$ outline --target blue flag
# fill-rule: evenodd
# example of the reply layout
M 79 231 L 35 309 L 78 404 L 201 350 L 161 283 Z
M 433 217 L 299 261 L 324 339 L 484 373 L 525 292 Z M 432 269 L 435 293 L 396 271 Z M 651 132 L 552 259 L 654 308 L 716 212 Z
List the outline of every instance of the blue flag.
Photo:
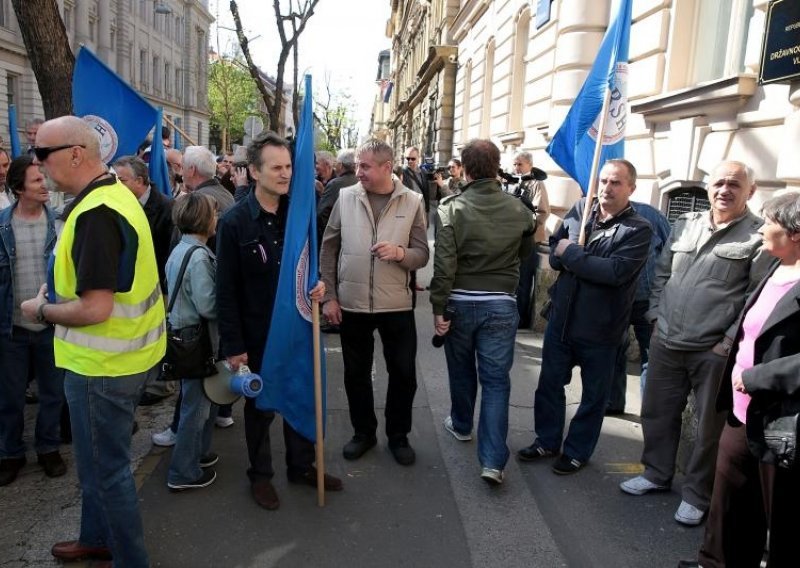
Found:
M 168 196 L 172 196 L 172 190 L 170 182 L 169 169 L 167 164 L 165 151 L 161 134 L 162 128 L 162 120 L 163 110 L 158 108 L 155 126 L 151 146 L 149 162 L 149 176 L 152 183 L 164 194 Z
M 592 161 L 606 88 L 611 91 L 611 99 L 600 158 L 600 165 L 610 159 L 623 157 L 625 129 L 627 118 L 627 91 L 628 57 L 632 0 L 619 0 L 616 14 L 607 30 L 594 63 L 586 80 L 561 126 L 547 147 L 547 152 L 560 167 L 580 184 L 584 195 L 589 190 Z
M 278 285 L 266 347 L 261 368 L 264 384 L 262 392 L 256 400 L 257 409 L 278 411 L 295 430 L 309 440 L 316 442 L 311 301 L 308 293 L 318 280 L 313 118 L 311 77 L 306 74 L 304 99 L 296 142 L 287 219 Z M 322 368 L 323 416 L 325 411 L 325 373 Z
M 181 150 L 182 140 L 180 131 L 176 128 L 174 132 L 173 148 L 177 150 Z M 175 127 L 181 127 L 181 118 L 177 116 L 174 120 Z
M 21 150 L 18 130 L 16 110 L 15 105 L 11 104 L 8 108 L 9 131 L 10 135 L 11 157 L 13 160 L 21 155 Z
M 101 157 L 104 162 L 111 163 L 115 158 L 125 155 L 135 155 L 137 148 L 147 137 L 157 120 L 157 110 L 87 48 L 82 45 L 75 64 L 73 76 L 73 106 L 75 115 L 84 118 L 95 130 L 101 140 Z M 160 138 L 160 127 L 155 134 L 155 138 Z

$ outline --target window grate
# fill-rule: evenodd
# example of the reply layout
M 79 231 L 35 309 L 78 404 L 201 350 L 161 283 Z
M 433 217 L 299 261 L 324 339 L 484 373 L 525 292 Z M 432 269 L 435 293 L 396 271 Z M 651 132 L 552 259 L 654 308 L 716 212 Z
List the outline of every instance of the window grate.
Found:
M 706 211 L 710 209 L 710 204 L 708 200 L 706 191 L 701 188 L 694 187 L 679 189 L 669 193 L 666 216 L 671 225 L 674 225 L 675 220 L 682 214 L 691 212 Z

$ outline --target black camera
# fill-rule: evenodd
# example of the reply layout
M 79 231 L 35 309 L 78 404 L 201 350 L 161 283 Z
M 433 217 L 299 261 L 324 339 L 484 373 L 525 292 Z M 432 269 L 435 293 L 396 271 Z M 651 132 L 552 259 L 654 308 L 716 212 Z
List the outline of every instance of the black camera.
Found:
M 503 191 L 519 199 L 532 213 L 536 214 L 538 210 L 536 206 L 531 202 L 530 196 L 525 189 L 525 182 L 532 181 L 541 181 L 547 178 L 546 173 L 537 168 L 533 168 L 529 174 L 521 175 L 507 173 L 501 169 L 498 172 L 498 177 L 502 178 Z

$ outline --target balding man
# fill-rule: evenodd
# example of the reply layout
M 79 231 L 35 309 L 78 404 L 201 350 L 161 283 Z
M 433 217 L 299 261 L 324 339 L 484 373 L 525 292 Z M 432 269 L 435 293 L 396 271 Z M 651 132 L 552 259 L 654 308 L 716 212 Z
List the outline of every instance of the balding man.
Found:
M 84 558 L 113 559 L 115 565 L 140 568 L 148 566 L 136 488 L 130 468 L 130 448 L 135 409 L 149 375 L 156 372 L 166 350 L 165 314 L 152 239 L 145 214 L 135 196 L 109 172 L 100 157 L 99 142 L 92 129 L 78 117 L 66 116 L 46 122 L 38 129 L 34 151 L 36 162 L 59 189 L 75 197 L 63 212 L 64 226 L 56 247 L 49 292 L 44 285 L 38 296 L 22 303 L 23 316 L 36 322 L 55 324 L 54 350 L 56 366 L 65 369 L 65 392 L 72 420 L 73 450 L 83 498 L 79 539 L 55 544 L 51 554 L 65 562 Z
M 670 237 L 659 259 L 651 289 L 650 308 L 645 316 L 656 326 L 650 345 L 647 381 L 645 385 L 641 414 L 644 443 L 642 462 L 645 467 L 643 475 L 627 480 L 620 485 L 622 491 L 632 495 L 668 490 L 673 477 L 681 429 L 681 417 L 690 389 L 696 395 L 697 436 L 685 473 L 681 503 L 673 518 L 680 523 L 691 526 L 699 525 L 708 509 L 712 490 L 718 442 L 726 416 L 716 412 L 715 400 L 728 354 L 735 338 L 737 318 L 744 305 L 746 292 L 766 274 L 766 264 L 757 255 L 762 242 L 758 231 L 763 222 L 748 209 L 747 202 L 756 190 L 753 170 L 741 162 L 726 161 L 714 168 L 707 189 L 711 211 L 683 214 L 676 221 Z
M 169 170 L 172 197 L 175 197 L 181 193 L 183 189 L 183 171 L 182 167 L 183 161 L 183 155 L 178 149 L 168 149 L 165 154 Z

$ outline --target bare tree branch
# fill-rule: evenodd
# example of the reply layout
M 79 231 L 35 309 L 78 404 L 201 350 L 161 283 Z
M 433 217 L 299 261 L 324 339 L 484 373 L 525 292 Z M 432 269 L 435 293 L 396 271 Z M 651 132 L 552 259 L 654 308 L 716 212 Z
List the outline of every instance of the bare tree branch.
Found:
M 249 73 L 256 83 L 257 87 L 267 109 L 271 109 L 271 106 L 278 97 L 272 97 L 267 90 L 266 86 L 262 80 L 258 68 L 253 61 L 249 49 L 249 42 L 243 30 L 236 0 L 230 0 L 230 9 L 234 20 L 237 37 L 243 54 L 246 61 Z M 269 122 L 267 127 L 275 130 L 278 128 L 277 115 L 274 122 L 272 112 L 268 113 Z

